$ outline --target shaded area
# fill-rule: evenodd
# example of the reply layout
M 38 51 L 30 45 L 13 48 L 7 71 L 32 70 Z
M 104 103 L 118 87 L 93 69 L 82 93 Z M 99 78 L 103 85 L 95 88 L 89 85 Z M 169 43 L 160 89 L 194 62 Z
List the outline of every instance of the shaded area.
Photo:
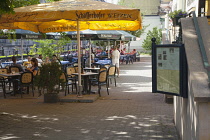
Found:
M 60 139 L 58 138 L 67 139 L 69 138 L 74 139 L 105 139 L 109 140 L 116 139 L 136 139 L 134 138 L 144 139 L 145 138 L 153 140 L 162 140 L 166 138 L 169 139 L 178 139 L 173 135 L 176 131 L 172 122 L 170 118 L 164 115 L 160 115 L 156 116 L 152 115 L 146 115 L 142 116 L 136 115 L 129 115 L 121 116 L 123 115 L 106 116 L 99 118 L 96 116 L 87 116 L 82 119 L 79 124 L 77 118 L 71 118 L 63 117 L 63 119 L 68 119 L 68 125 L 55 117 L 34 116 L 30 116 L 21 114 L 12 114 L 2 113 L 0 116 L 1 127 L 5 130 L 0 132 L 0 138 L 3 139 L 49 139 Z M 7 121 L 7 119 L 10 119 L 9 126 Z M 13 129 L 14 124 L 17 128 Z M 31 126 L 36 126 L 32 128 Z
M 117 88 L 112 83 L 110 86 L 110 95 L 107 95 L 105 86 L 101 90 L 102 97 L 92 103 L 68 103 L 44 104 L 42 98 L 25 98 L 21 99 L 17 97 L 13 99 L 1 99 L 0 106 L 0 139 L 18 139 L 43 140 L 47 139 L 54 140 L 63 139 L 80 140 L 142 140 L 146 139 L 153 140 L 179 140 L 173 121 L 173 105 L 164 103 L 164 96 L 161 94 L 155 94 L 151 93 L 151 62 L 148 60 L 147 62 L 141 61 L 142 62 L 137 62 L 131 65 L 120 65 L 122 75 L 117 80 Z M 146 61 L 148 59 L 141 58 Z M 126 76 L 122 74 L 126 72 Z

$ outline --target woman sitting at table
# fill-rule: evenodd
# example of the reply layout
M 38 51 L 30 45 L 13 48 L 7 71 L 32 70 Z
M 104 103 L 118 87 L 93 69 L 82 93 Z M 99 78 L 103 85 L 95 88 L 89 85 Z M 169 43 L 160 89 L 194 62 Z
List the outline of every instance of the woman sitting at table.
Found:
M 32 67 L 31 68 L 27 68 L 28 71 L 32 72 L 35 77 L 38 71 L 38 60 L 36 58 L 32 58 L 31 61 Z

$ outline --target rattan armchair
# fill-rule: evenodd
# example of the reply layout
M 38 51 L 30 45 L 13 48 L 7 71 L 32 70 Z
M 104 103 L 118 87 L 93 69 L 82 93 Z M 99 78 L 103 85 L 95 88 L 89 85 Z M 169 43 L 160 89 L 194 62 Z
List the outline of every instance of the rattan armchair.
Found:
M 11 87 L 11 82 L 13 82 L 11 81 L 11 78 L 8 78 L 7 76 L 0 76 L 1 77 L 2 77 L 1 80 L 4 80 L 4 83 L 5 85 L 9 83 L 9 91 Z M 0 74 L 6 74 L 9 73 L 9 71 L 8 68 L 0 68 Z M 6 92 L 6 89 L 5 89 Z M 6 86 L 5 86 L 6 87 Z
M 15 71 L 15 73 L 17 73 L 21 71 L 21 69 L 17 66 L 10 66 L 9 69 L 10 72 Z
M 109 80 L 112 85 L 112 79 L 114 79 L 115 83 L 115 88 L 116 86 L 116 66 L 115 65 L 111 65 L 108 69 L 108 74 L 107 78 L 108 82 L 108 87 L 109 85 Z
M 22 99 L 22 91 L 23 87 L 27 87 L 27 92 L 29 95 L 29 89 L 30 85 L 32 88 L 32 92 L 34 97 L 34 92 L 33 77 L 33 73 L 31 72 L 25 72 L 21 74 L 18 84 L 20 89 L 21 97 Z
M 72 93 L 73 91 L 73 86 L 75 86 L 76 92 L 77 94 L 77 86 L 75 80 L 69 80 L 67 75 L 64 71 L 60 77 L 61 80 L 64 80 L 61 82 L 64 82 L 65 90 L 65 95 L 66 97 L 66 92 L 68 88 L 68 95 L 69 93 L 69 87 L 71 84 L 72 88 Z
M 4 97 L 5 99 L 6 97 L 6 90 L 5 81 L 4 77 L 0 77 L 0 85 L 2 88 L 3 93 Z
M 104 85 L 106 85 L 107 91 L 108 96 L 109 94 L 108 86 L 107 79 L 107 70 L 102 70 L 104 71 L 100 71 L 97 79 L 90 79 L 89 84 L 89 89 L 91 92 L 91 85 L 97 85 L 98 87 L 98 92 L 99 96 L 101 96 L 100 89 L 101 91 L 101 86 Z

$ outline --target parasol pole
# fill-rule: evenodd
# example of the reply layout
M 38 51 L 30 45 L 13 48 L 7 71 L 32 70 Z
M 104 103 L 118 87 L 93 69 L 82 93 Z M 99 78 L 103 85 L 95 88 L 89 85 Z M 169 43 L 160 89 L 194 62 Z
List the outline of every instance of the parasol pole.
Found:
M 121 51 L 122 47 L 122 43 L 120 39 L 120 47 L 119 51 Z
M 78 19 L 77 22 L 77 42 L 78 46 L 77 44 L 78 48 L 78 90 L 79 88 L 77 95 L 77 97 L 82 97 L 81 92 L 82 87 L 81 82 L 81 58 L 80 43 L 80 23 Z
M 91 39 L 89 39 L 89 67 L 91 67 L 91 57 L 92 53 L 91 48 L 92 47 L 91 44 Z
M 111 49 L 110 44 L 110 40 L 108 40 L 108 58 L 110 58 L 110 47 Z
M 23 62 L 23 39 L 21 34 L 21 59 Z

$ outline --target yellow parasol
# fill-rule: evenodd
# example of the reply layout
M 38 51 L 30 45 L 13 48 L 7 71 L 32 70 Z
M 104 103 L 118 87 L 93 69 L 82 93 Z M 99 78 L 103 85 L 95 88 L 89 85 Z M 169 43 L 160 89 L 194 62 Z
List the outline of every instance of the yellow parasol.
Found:
M 0 29 L 19 29 L 30 30 L 36 32 L 40 32 L 44 33 L 51 32 L 76 31 L 77 31 L 78 52 L 80 52 L 80 36 L 79 31 L 88 29 L 95 30 L 125 30 L 134 31 L 142 28 L 141 21 L 141 15 L 139 9 L 129 8 L 123 6 L 102 2 L 90 0 L 63 0 L 61 1 L 53 2 L 34 5 L 23 7 L 15 8 L 15 14 L 8 14 L 0 15 Z M 79 82 L 79 87 L 81 87 L 81 60 L 78 56 L 79 78 L 78 76 Z M 80 89 L 79 92 L 80 95 Z

